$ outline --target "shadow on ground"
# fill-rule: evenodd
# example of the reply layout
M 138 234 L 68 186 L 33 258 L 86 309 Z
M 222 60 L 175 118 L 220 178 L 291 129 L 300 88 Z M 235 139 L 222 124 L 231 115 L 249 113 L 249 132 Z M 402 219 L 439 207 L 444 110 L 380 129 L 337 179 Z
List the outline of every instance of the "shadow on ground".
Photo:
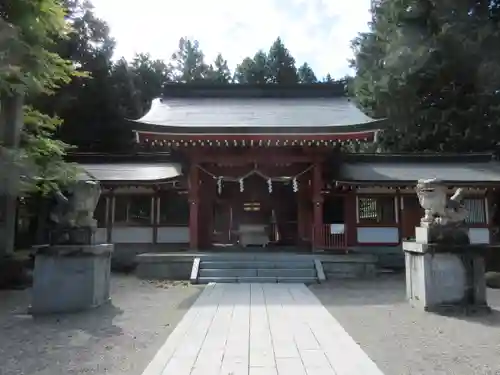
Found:
M 321 299 L 323 303 L 329 306 L 335 306 L 386 305 L 401 304 L 406 302 L 406 291 L 404 281 L 404 274 L 395 274 L 391 275 L 384 275 L 374 279 L 361 280 L 359 279 L 348 279 L 330 280 L 325 283 L 310 286 L 310 289 Z M 331 298 L 326 298 L 331 293 Z
M 379 306 L 387 305 L 390 306 L 396 306 L 401 305 L 402 308 L 410 308 L 406 299 L 405 278 L 404 274 L 393 274 L 391 275 L 383 275 L 376 279 L 368 280 L 358 280 L 354 279 L 338 280 L 330 280 L 326 283 L 310 286 L 310 288 L 322 301 L 324 305 L 328 307 L 339 306 L 362 306 L 366 305 Z M 500 290 L 488 289 L 488 293 L 489 303 L 492 308 L 489 314 L 482 313 L 466 315 L 461 313 L 439 314 L 429 313 L 435 315 L 462 320 L 474 323 L 483 324 L 489 326 L 500 326 Z M 330 299 L 328 297 L 333 292 Z
M 500 290 L 488 289 L 488 301 L 493 310 L 489 315 L 466 316 L 462 315 L 446 316 L 424 312 L 413 308 L 406 302 L 404 275 L 385 275 L 373 280 L 331 280 L 324 284 L 310 287 L 324 305 L 377 364 L 385 375 L 406 375 L 423 374 L 427 375 L 486 374 L 500 373 L 500 362 L 497 357 L 500 352 Z
M 93 310 L 75 314 L 46 316 L 33 318 L 26 313 L 30 297 L 30 290 L 18 291 L 0 292 L 0 351 L 1 375 L 23 374 L 27 375 L 108 374 L 133 375 L 140 374 L 166 339 L 177 323 L 199 294 L 201 289 L 182 284 L 159 287 L 153 283 L 138 280 L 133 276 L 113 276 L 112 285 L 112 303 L 105 305 Z
M 500 327 L 500 311 L 497 309 L 492 309 L 490 313 L 483 313 L 466 315 L 464 314 L 439 314 L 444 317 L 449 317 L 459 319 L 467 322 L 476 324 L 480 324 L 492 327 Z

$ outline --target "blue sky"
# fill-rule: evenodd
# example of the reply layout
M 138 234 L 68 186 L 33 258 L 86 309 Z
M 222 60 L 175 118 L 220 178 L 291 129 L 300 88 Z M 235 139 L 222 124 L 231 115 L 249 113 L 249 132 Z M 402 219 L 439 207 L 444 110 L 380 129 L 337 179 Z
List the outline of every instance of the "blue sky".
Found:
M 272 42 L 277 36 L 281 37 L 297 61 L 297 66 L 307 60 L 319 76 L 323 76 L 330 72 L 333 77 L 340 77 L 350 72 L 347 61 L 352 55 L 350 48 L 350 40 L 354 38 L 358 32 L 365 31 L 370 18 L 370 0 L 214 0 L 210 1 L 196 0 L 145 0 L 135 1 L 113 0 L 93 0 L 96 14 L 107 22 L 117 43 L 115 58 L 124 57 L 129 60 L 136 52 L 150 53 L 154 58 L 169 59 L 176 48 L 180 37 L 185 36 L 199 40 L 201 47 L 210 62 L 220 51 L 233 69 L 244 57 L 254 54 L 258 49 L 268 50 Z

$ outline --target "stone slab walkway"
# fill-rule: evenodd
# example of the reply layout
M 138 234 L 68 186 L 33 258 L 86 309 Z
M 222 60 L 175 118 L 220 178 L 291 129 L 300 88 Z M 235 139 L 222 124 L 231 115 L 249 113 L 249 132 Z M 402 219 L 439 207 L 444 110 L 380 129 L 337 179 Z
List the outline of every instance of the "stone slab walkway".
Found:
M 175 329 L 142 375 L 365 375 L 384 375 L 378 368 L 323 306 L 304 284 L 209 284 Z

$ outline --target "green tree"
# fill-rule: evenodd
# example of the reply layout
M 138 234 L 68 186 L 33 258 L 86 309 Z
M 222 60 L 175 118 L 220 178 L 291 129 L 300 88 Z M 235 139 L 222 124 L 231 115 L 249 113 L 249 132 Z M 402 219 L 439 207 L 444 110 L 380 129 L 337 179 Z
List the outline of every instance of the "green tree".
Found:
M 53 43 L 55 39 L 67 37 L 69 29 L 64 19 L 64 11 L 58 0 L 42 0 L 35 2 L 28 0 L 5 0 L 0 3 L 0 48 L 2 52 L 0 56 L 0 90 L 4 95 L 12 92 L 51 93 L 62 83 L 69 81 L 74 69 L 70 61 L 65 60 L 53 51 Z
M 140 117 L 144 114 L 144 109 L 147 105 L 147 101 L 140 89 L 136 86 L 139 80 L 138 73 L 133 70 L 126 60 L 122 58 L 115 63 L 112 68 L 110 79 L 114 94 L 118 112 L 122 114 L 125 118 L 136 119 Z
M 242 84 L 250 84 L 253 79 L 252 73 L 254 65 L 255 64 L 252 58 L 248 57 L 245 57 L 241 63 L 237 65 L 235 71 L 233 79 L 236 82 Z
M 497 91 L 500 84 L 500 52 L 497 47 L 500 41 L 498 1 L 450 1 L 434 2 L 427 0 L 378 0 L 372 8 L 373 19 L 370 32 L 360 35 L 353 43 L 355 54 L 353 66 L 357 71 L 353 86 L 358 101 L 370 114 L 388 118 L 388 126 L 381 138 L 382 146 L 388 151 L 439 151 L 462 152 L 495 150 L 500 139 L 500 99 Z
M 3 1 L 0 6 L 0 22 L 1 28 L 8 31 L 2 39 L 2 46 L 0 78 L 0 100 L 12 95 L 29 95 L 52 94 L 62 84 L 69 82 L 72 76 L 83 76 L 77 73 L 72 63 L 54 52 L 54 41 L 66 38 L 70 30 L 66 22 L 64 9 L 57 0 L 42 0 L 35 2 L 28 0 Z M 53 136 L 60 123 L 59 119 L 48 117 L 28 106 L 24 106 L 24 126 L 22 130 L 20 149 L 16 149 L 16 144 L 0 144 L 2 155 L 11 157 L 20 163 L 23 187 L 25 191 L 40 190 L 45 193 L 56 188 L 58 184 L 67 182 L 74 174 L 74 170 L 65 163 L 63 157 L 69 146 L 63 142 L 54 139 Z M 2 168 L 4 172 L 9 168 Z
M 298 83 L 298 78 L 297 69 L 295 65 L 295 60 L 289 51 L 285 46 L 280 37 L 278 37 L 272 45 L 267 56 L 267 63 L 270 75 L 269 80 L 270 83 L 289 84 Z
M 271 78 L 271 74 L 269 68 L 267 55 L 264 51 L 260 50 L 255 54 L 253 58 L 248 57 L 243 60 L 236 68 L 235 75 L 235 81 L 242 84 L 264 84 L 270 82 Z
M 30 106 L 26 106 L 24 110 L 24 128 L 21 135 L 20 146 L 22 151 L 18 156 L 18 163 L 22 166 L 20 191 L 22 195 L 35 193 L 39 193 L 43 196 L 59 189 L 61 185 L 63 186 L 72 181 L 75 176 L 76 169 L 69 164 L 65 162 L 64 158 L 66 154 L 72 147 L 60 140 L 53 138 L 55 133 L 62 123 L 61 119 L 57 117 L 52 117 L 41 113 Z
M 78 147 L 79 151 L 90 151 L 111 152 L 129 149 L 133 139 L 132 134 L 124 122 L 128 115 L 134 115 L 141 112 L 141 99 L 136 92 L 122 91 L 131 88 L 128 81 L 132 77 L 122 76 L 125 82 L 117 82 L 118 75 L 114 74 L 114 65 L 111 59 L 114 51 L 115 41 L 110 37 L 108 24 L 96 17 L 92 6 L 88 1 L 78 0 L 65 0 L 64 4 L 67 11 L 66 18 L 67 24 L 71 26 L 73 30 L 66 39 L 58 38 L 55 48 L 61 56 L 88 72 L 90 77 L 74 77 L 70 83 L 64 85 L 51 97 L 39 97 L 32 102 L 33 106 L 42 112 L 57 116 L 63 120 L 63 124 L 58 132 L 59 138 Z M 133 98 L 124 105 L 127 97 Z
M 139 97 L 140 107 L 140 111 L 139 116 L 141 116 L 150 108 L 151 102 L 154 98 L 161 96 L 163 87 L 169 80 L 170 71 L 168 66 L 164 61 L 156 59 L 152 59 L 149 54 L 138 54 L 134 57 L 129 70 L 132 75 L 134 80 L 133 89 Z
M 208 79 L 215 82 L 220 83 L 230 83 L 232 79 L 232 75 L 230 70 L 228 66 L 228 61 L 223 58 L 222 54 L 219 53 L 216 58 L 213 65 L 209 66 L 210 73 Z
M 334 80 L 331 76 L 330 73 L 327 73 L 327 74 L 322 80 L 323 83 L 330 83 L 334 82 Z
M 5 217 L 2 221 L 3 235 L 0 242 L 0 255 L 10 255 L 14 249 L 15 218 L 17 201 L 21 195 L 32 192 L 45 194 L 58 189 L 75 177 L 76 170 L 64 162 L 64 154 L 70 146 L 53 138 L 54 132 L 60 124 L 58 119 L 44 115 L 28 106 L 21 107 L 22 97 L 53 93 L 60 85 L 68 82 L 76 73 L 74 65 L 54 51 L 54 41 L 66 38 L 69 30 L 65 18 L 64 8 L 58 0 L 5 0 L 0 3 L 0 91 L 0 102 L 2 106 L 2 120 L 0 138 L 0 187 L 1 208 Z
M 169 68 L 170 69 L 173 81 L 186 83 L 203 80 L 209 77 L 210 73 L 209 65 L 205 64 L 205 57 L 197 40 L 192 41 L 184 37 L 179 40 L 178 49 L 172 56 L 172 61 Z
M 305 62 L 299 67 L 298 72 L 298 79 L 299 83 L 309 83 L 309 84 L 313 83 L 317 83 L 318 81 L 314 72 L 307 62 Z

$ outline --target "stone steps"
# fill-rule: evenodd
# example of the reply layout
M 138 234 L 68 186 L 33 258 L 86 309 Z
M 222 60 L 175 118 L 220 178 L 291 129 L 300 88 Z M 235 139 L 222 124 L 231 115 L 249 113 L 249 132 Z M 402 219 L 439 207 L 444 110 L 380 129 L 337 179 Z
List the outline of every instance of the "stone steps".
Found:
M 211 260 L 207 260 L 203 261 L 204 267 L 208 269 L 278 269 L 276 268 L 283 269 L 283 268 L 290 269 L 299 269 L 304 268 L 309 269 L 314 266 L 313 264 L 313 260 L 303 261 L 284 261 L 283 259 L 279 260 L 243 260 L 245 259 L 237 261 L 231 260 L 216 260 L 218 261 Z
M 307 277 L 316 277 L 316 270 L 311 268 L 295 269 L 281 269 L 277 268 L 269 269 L 237 268 L 229 269 L 209 269 L 203 268 L 199 270 L 199 277 Z
M 282 257 L 257 259 L 253 258 L 236 260 L 232 257 L 225 260 L 219 256 L 216 260 L 210 259 L 202 259 L 198 261 L 196 279 L 191 281 L 202 284 L 206 284 L 211 282 L 228 283 L 243 283 L 247 282 L 258 283 L 275 283 L 282 282 L 313 283 L 318 282 L 318 277 L 316 268 L 313 257 L 304 257 L 300 259 L 293 259 Z
M 318 281 L 316 277 L 303 277 L 301 278 L 285 277 L 228 277 L 198 277 L 198 284 L 207 284 L 212 282 L 223 283 L 303 283 L 308 284 L 317 283 Z
M 199 282 L 208 282 L 208 278 L 221 277 L 226 278 L 228 282 L 238 282 L 238 278 L 253 277 L 271 277 L 270 282 L 282 282 L 289 278 L 298 282 L 294 277 L 306 277 L 303 282 L 310 282 L 309 277 L 301 270 L 315 270 L 314 282 L 327 279 L 346 278 L 370 278 L 376 276 L 376 257 L 372 255 L 360 254 L 339 255 L 274 252 L 261 252 L 257 253 L 247 252 L 234 253 L 212 252 L 173 252 L 169 253 L 146 253 L 136 256 L 137 264 L 136 275 L 143 279 L 190 280 L 194 283 L 198 282 L 198 277 L 202 277 Z M 204 272 L 206 270 L 216 270 L 212 272 L 204 273 L 205 276 L 200 275 L 200 271 Z M 229 274 L 223 274 L 228 270 L 236 270 Z M 291 270 L 290 274 L 285 270 Z M 271 272 L 277 270 L 275 274 Z M 197 266 L 193 267 L 196 262 Z M 312 274 L 308 271 L 308 275 Z

